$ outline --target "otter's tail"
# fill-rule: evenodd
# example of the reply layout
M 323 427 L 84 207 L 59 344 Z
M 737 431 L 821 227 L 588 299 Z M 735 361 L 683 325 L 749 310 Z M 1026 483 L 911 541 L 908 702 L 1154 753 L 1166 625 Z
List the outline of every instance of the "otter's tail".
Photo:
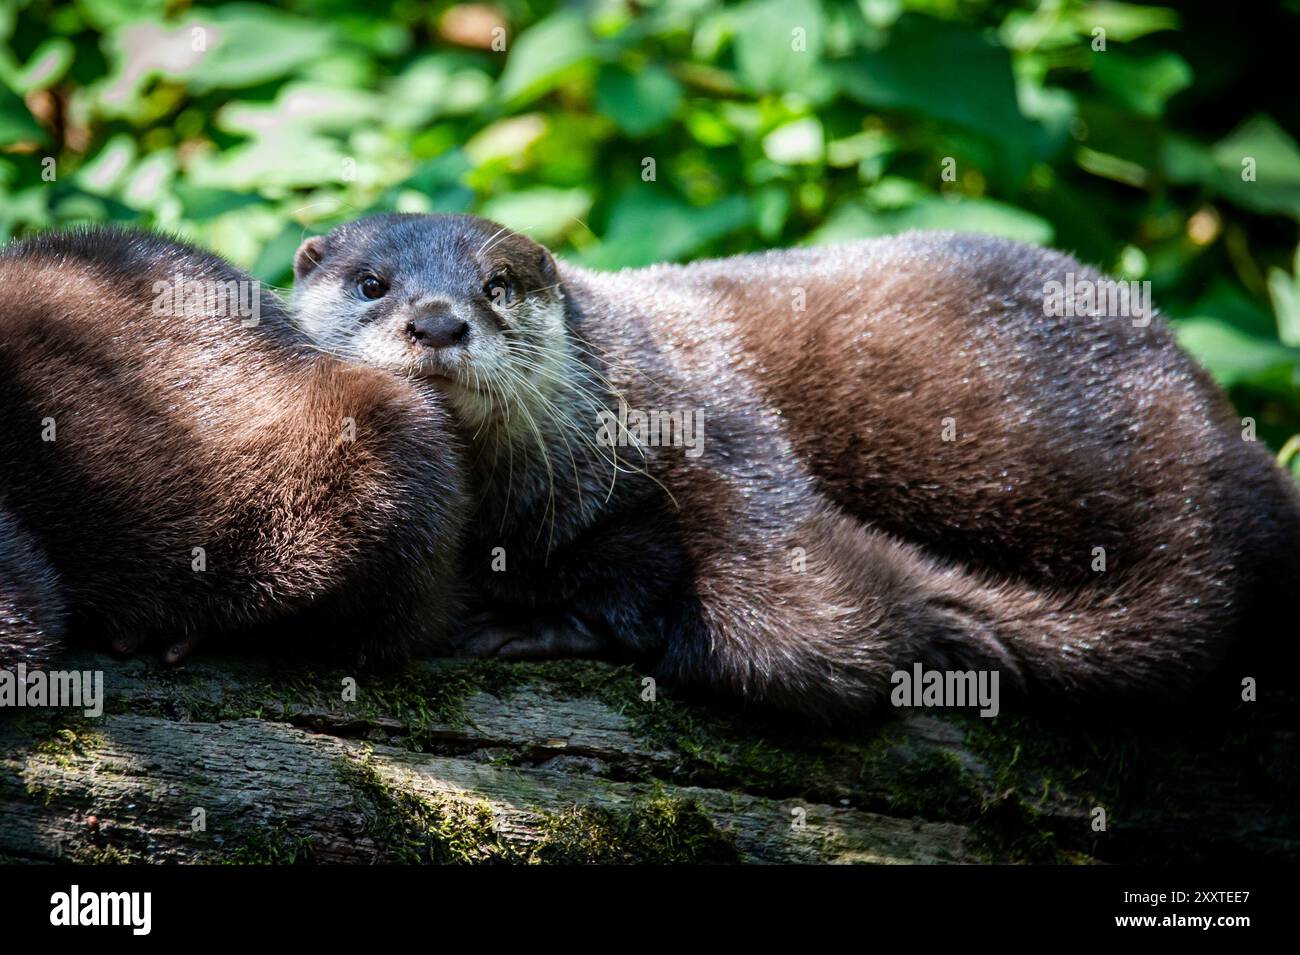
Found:
M 733 566 L 725 586 L 710 585 L 697 638 L 681 642 L 663 660 L 663 675 L 689 683 L 703 682 L 758 704 L 796 711 L 813 718 L 837 719 L 888 707 L 897 673 L 911 673 L 917 664 L 930 671 L 997 671 L 999 691 L 1082 701 L 1098 699 L 1172 700 L 1184 695 L 1213 670 L 1245 629 L 1270 626 L 1265 618 L 1300 591 L 1300 505 L 1282 495 L 1259 524 L 1240 537 L 1236 560 L 1224 560 L 1222 547 L 1153 552 L 1148 559 L 1084 585 L 1053 590 L 1010 579 L 999 580 L 931 559 L 923 550 L 836 515 L 821 514 L 796 534 L 808 546 L 805 570 L 780 574 L 749 561 Z M 763 584 L 742 582 L 761 571 Z
M 1047 589 L 1012 580 L 987 579 L 956 568 L 913 568 L 920 619 L 929 618 L 929 640 L 912 633 L 895 645 L 907 663 L 919 662 L 938 669 L 998 669 L 1002 687 L 1056 699 L 1158 702 L 1181 699 L 1229 657 L 1242 663 L 1280 662 L 1294 658 L 1294 642 L 1288 638 L 1300 613 L 1300 494 L 1288 478 L 1260 490 L 1250 520 L 1191 533 L 1170 533 L 1166 539 L 1179 542 L 1167 550 L 1156 549 L 1132 566 L 1101 573 L 1087 585 Z M 1257 674 L 1249 667 L 1233 678 Z
M 37 543 L 21 529 L 9 511 L 0 504 L 0 669 L 12 670 L 22 663 L 31 668 L 44 667 L 60 646 L 64 620 L 64 607 L 58 576 Z
M 923 611 L 939 619 L 929 639 L 907 649 L 920 662 L 939 669 L 998 668 L 1002 687 L 1057 699 L 1158 702 L 1181 699 L 1230 656 L 1240 662 L 1269 660 L 1294 649 L 1287 638 L 1300 609 L 1300 496 L 1288 484 L 1274 500 L 1262 502 L 1250 527 L 1220 528 L 1216 546 L 1195 547 L 1193 533 L 1177 536 L 1182 552 L 1157 550 L 1135 565 L 1099 575 L 1086 585 L 1047 589 L 1012 580 L 992 580 L 949 567 L 917 575 Z
M 949 573 L 945 594 L 937 598 L 948 620 L 918 655 L 919 661 L 940 669 L 998 668 L 1003 686 L 1038 695 L 1045 693 L 1086 699 L 1098 696 L 1172 700 L 1185 694 L 1221 661 L 1238 628 L 1234 597 L 1194 568 L 1164 568 L 1165 573 L 1131 574 L 1115 584 L 1102 579 L 1091 585 L 1057 591 L 1040 590 L 1012 581 L 989 583 Z

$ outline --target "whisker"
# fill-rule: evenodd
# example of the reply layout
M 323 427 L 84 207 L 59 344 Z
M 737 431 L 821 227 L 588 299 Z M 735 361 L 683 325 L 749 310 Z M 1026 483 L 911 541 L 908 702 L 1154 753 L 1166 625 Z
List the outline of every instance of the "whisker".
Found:
M 611 484 L 605 500 L 612 498 L 619 473 L 640 474 L 657 485 L 676 507 L 679 503 L 667 486 L 649 471 L 647 450 L 640 442 L 635 441 L 620 421 L 618 434 L 608 456 L 587 429 L 570 416 L 566 417 L 554 411 L 554 405 L 547 401 L 547 405 L 553 410 L 552 420 L 563 432 L 571 430 L 583 438 L 590 450 L 594 451 L 607 464 L 612 466 Z M 544 377 L 585 404 L 588 409 L 596 412 L 605 411 L 612 415 L 613 411 L 602 404 L 592 392 L 581 386 L 581 374 L 561 374 L 532 360 L 531 356 L 540 354 L 550 357 L 549 353 L 516 340 L 514 344 L 519 346 L 518 364 Z M 640 453 L 643 466 L 639 467 L 618 457 L 617 442 L 624 437 L 631 439 L 628 443 Z M 598 371 L 581 363 L 575 372 L 587 371 L 597 378 L 604 378 Z M 627 403 L 620 392 L 612 386 L 608 387 L 620 401 Z
M 495 240 L 500 236 L 509 231 L 507 227 L 503 226 L 486 241 L 483 244 L 476 253 L 476 257 L 482 255 L 489 250 Z

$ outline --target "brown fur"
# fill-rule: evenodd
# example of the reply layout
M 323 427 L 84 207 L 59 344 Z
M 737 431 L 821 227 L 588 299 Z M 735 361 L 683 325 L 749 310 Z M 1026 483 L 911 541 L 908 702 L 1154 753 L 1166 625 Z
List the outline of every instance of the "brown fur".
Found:
M 1062 254 L 975 235 L 913 234 L 840 248 L 800 250 L 577 279 L 587 285 L 577 298 L 599 295 L 640 310 L 651 338 L 694 372 L 696 393 L 707 395 L 708 382 L 743 380 L 758 391 L 761 407 L 779 412 L 779 435 L 807 469 L 818 492 L 875 531 L 923 548 L 924 562 L 905 574 L 931 607 L 944 607 L 960 632 L 955 642 L 941 630 L 928 656 L 945 646 L 957 660 L 1003 655 L 1012 673 L 1039 687 L 1177 696 L 1206 674 L 1237 637 L 1267 638 L 1283 623 L 1286 597 L 1300 581 L 1300 495 L 1261 445 L 1243 439 L 1243 425 L 1207 376 L 1177 345 L 1159 317 L 1144 327 L 1125 317 L 1045 317 L 1042 290 L 1049 279 L 1102 277 Z M 835 658 L 844 641 L 822 639 L 791 617 L 773 629 Z M 1093 570 L 1094 547 L 1105 547 L 1107 571 Z M 939 440 L 944 420 L 956 423 L 956 441 Z M 722 499 L 698 495 L 701 508 L 721 509 Z M 806 312 L 791 307 L 796 288 L 806 295 Z M 701 341 L 700 309 L 708 309 L 708 339 Z M 794 601 L 777 576 L 783 606 Z
M 313 643 L 378 658 L 398 657 L 425 638 L 440 636 L 456 611 L 450 568 L 466 506 L 441 407 L 427 391 L 363 367 L 349 366 L 318 354 L 289 326 L 275 297 L 262 292 L 260 324 L 246 328 L 237 316 L 154 314 L 155 283 L 183 277 L 221 283 L 248 279 L 217 258 L 169 240 L 141 233 L 93 230 L 45 236 L 5 247 L 0 260 L 0 455 L 6 462 L 0 483 L 0 663 L 41 659 L 60 635 L 131 649 L 143 641 L 172 641 L 184 651 L 201 635 L 238 631 L 299 614 L 300 632 Z M 206 551 L 206 571 L 192 570 L 193 548 Z M 55 420 L 56 441 L 42 441 L 42 421 Z M 355 440 L 345 440 L 346 418 L 355 420 Z
M 1044 281 L 1097 275 L 1063 255 L 986 237 L 920 234 L 851 245 L 600 274 L 559 263 L 560 288 L 526 288 L 523 298 L 565 310 L 562 333 L 551 338 L 523 306 L 492 315 L 480 292 L 489 251 L 535 263 L 539 247 L 476 218 L 394 216 L 352 223 L 313 246 L 310 267 L 298 269 L 305 302 L 329 301 L 331 282 L 345 292 L 362 263 L 392 283 L 392 315 L 433 292 L 455 314 L 483 317 L 473 331 L 525 367 L 542 349 L 561 356 L 564 371 L 540 438 L 511 424 L 546 376 L 492 395 L 499 407 L 468 429 L 483 499 L 467 545 L 466 569 L 491 617 L 472 650 L 520 657 L 589 648 L 602 638 L 634 654 L 665 678 L 819 716 L 867 711 L 887 698 L 890 674 L 918 662 L 934 668 L 997 667 L 1006 686 L 1155 698 L 1180 694 L 1206 674 L 1238 634 L 1262 628 L 1300 580 L 1300 507 L 1296 490 L 1259 446 L 1248 444 L 1219 392 L 1176 345 L 1159 319 L 1140 329 L 1126 317 L 1049 319 L 1043 313 Z M 675 447 L 621 449 L 622 469 L 590 445 L 597 408 L 616 409 L 619 398 L 637 410 L 704 411 L 704 454 L 694 460 Z M 454 367 L 451 357 L 429 360 L 414 343 L 401 371 Z M 475 381 L 468 372 L 447 386 L 454 399 Z M 1106 548 L 1107 571 L 1092 571 L 1093 547 Z M 955 419 L 956 441 L 940 440 L 947 417 Z M 382 330 L 364 319 L 369 342 Z M 792 308 L 802 288 L 808 309 Z M 507 570 L 493 566 L 503 547 Z

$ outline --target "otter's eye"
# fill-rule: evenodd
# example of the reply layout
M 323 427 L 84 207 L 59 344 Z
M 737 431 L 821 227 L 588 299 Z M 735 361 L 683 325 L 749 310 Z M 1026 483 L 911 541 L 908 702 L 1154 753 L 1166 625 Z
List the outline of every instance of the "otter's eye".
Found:
M 378 299 L 384 296 L 388 290 L 388 285 L 383 280 L 372 274 L 365 274 L 358 278 L 356 285 L 357 292 L 364 298 L 370 300 Z
M 512 304 L 517 296 L 516 286 L 508 275 L 498 274 L 488 279 L 483 288 L 484 293 L 495 305 L 504 307 Z

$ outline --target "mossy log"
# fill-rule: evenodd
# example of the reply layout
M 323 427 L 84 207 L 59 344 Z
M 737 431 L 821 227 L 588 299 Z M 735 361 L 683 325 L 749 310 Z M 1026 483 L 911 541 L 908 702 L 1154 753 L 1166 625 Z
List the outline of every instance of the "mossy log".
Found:
M 429 661 L 394 675 L 344 674 L 206 657 L 175 670 L 145 659 L 123 661 L 87 654 L 62 663 L 64 669 L 103 670 L 107 705 L 99 718 L 64 708 L 0 712 L 0 859 L 9 861 L 170 862 L 874 862 L 1295 860 L 1299 846 L 1294 724 L 1245 704 L 1212 717 L 1176 713 L 1138 735 L 1123 724 L 1102 730 L 1007 713 L 990 720 L 967 714 L 917 712 L 837 734 L 649 692 L 639 675 L 626 668 L 576 661 L 518 665 L 471 661 Z

